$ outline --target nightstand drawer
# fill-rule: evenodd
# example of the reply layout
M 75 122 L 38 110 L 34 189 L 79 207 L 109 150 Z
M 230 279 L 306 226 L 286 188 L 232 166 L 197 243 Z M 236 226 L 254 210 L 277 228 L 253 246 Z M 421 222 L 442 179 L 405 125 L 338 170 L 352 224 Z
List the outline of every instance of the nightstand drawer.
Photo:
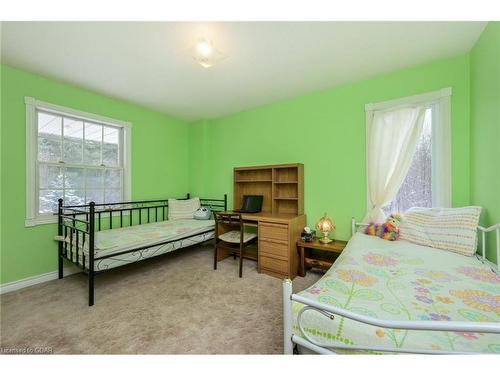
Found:
M 262 267 L 271 271 L 277 272 L 279 273 L 288 274 L 288 262 L 286 261 L 268 257 L 266 256 L 262 256 L 260 257 L 260 261 L 261 267 Z
M 259 223 L 259 237 L 265 239 L 275 239 L 283 241 L 288 241 L 288 225 L 283 224 L 263 223 Z
M 259 252 L 262 252 L 264 254 L 269 254 L 269 255 L 283 258 L 288 259 L 288 252 L 289 248 L 288 243 L 281 241 L 276 241 L 276 240 L 260 238 L 259 241 Z

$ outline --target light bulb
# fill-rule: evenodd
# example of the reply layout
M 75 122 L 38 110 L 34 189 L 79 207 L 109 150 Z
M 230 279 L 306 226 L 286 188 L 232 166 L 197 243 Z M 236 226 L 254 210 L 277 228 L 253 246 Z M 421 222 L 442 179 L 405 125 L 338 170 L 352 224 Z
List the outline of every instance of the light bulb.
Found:
M 196 49 L 198 53 L 202 56 L 207 57 L 212 54 L 213 49 L 212 44 L 209 42 L 205 40 L 200 40 L 196 46 Z
M 190 48 L 191 55 L 196 62 L 204 68 L 210 68 L 219 61 L 225 58 L 223 54 L 214 47 L 212 41 L 204 38 L 200 38 L 194 46 Z

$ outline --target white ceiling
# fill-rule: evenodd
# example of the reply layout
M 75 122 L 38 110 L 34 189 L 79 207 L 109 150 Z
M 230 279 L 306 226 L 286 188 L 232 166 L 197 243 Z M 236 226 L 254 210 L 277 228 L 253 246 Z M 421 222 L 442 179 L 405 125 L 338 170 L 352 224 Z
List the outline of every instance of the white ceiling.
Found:
M 2 22 L 1 52 L 4 63 L 154 109 L 187 120 L 218 117 L 286 98 L 373 76 L 379 74 L 468 52 L 484 28 L 487 22 L 241 22 L 199 23 L 163 22 Z M 191 57 L 189 51 L 200 37 L 211 39 L 217 49 L 226 55 L 225 59 L 210 69 L 201 68 Z

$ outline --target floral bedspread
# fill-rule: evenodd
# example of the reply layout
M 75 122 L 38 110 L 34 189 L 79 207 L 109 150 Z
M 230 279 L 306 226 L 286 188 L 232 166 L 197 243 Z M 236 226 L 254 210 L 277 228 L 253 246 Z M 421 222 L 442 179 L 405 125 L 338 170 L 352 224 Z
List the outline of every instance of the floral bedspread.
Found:
M 500 277 L 475 257 L 469 257 L 445 251 L 417 245 L 404 241 L 391 242 L 357 232 L 349 242 L 346 248 L 330 270 L 316 284 L 298 294 L 317 301 L 376 318 L 394 320 L 428 320 L 486 322 L 500 322 Z M 329 319 L 314 311 L 306 311 L 301 319 L 306 332 L 320 342 L 335 342 L 347 345 L 382 346 L 401 348 L 493 353 L 500 353 L 500 335 L 460 332 L 410 331 L 375 327 L 343 318 Z M 293 306 L 295 319 L 303 305 L 295 302 Z M 295 322 L 295 334 L 300 334 Z
M 150 246 L 160 243 L 164 241 L 173 240 L 201 233 L 214 228 L 215 224 L 214 220 L 205 220 L 184 219 L 180 220 L 172 220 L 132 226 L 115 229 L 96 232 L 95 247 L 95 254 L 101 256 L 119 251 L 123 251 L 139 247 Z M 88 253 L 88 248 L 84 250 Z

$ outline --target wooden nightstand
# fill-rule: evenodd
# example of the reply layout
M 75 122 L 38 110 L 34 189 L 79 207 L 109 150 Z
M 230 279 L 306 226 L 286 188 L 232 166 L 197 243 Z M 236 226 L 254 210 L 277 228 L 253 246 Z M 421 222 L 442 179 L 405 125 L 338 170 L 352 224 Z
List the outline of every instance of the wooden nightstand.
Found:
M 305 254 L 305 249 L 314 249 L 337 254 L 337 256 L 341 253 L 347 244 L 347 241 L 335 240 L 325 245 L 316 238 L 311 242 L 306 242 L 300 239 L 297 242 L 297 246 L 299 254 L 299 266 L 298 275 L 304 277 L 306 274 L 306 267 L 308 266 L 312 267 L 313 266 L 318 267 L 323 269 L 327 269 L 331 267 L 333 263 L 331 260 L 325 257 L 309 255 Z

